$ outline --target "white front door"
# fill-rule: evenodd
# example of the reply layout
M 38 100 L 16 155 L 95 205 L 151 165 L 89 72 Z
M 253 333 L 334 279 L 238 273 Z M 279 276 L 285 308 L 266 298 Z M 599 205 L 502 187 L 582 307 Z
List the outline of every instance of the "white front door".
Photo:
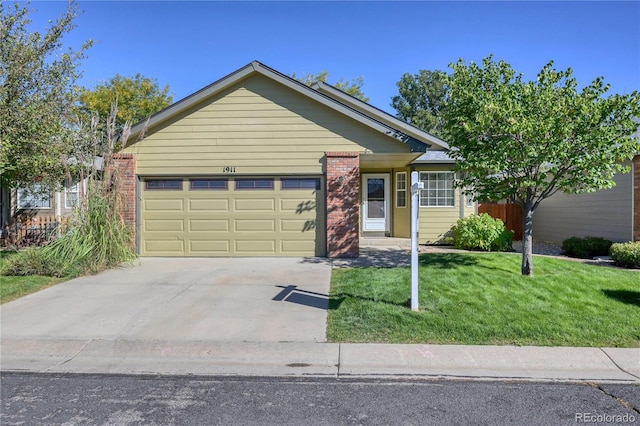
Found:
M 389 184 L 390 178 L 388 174 L 363 174 L 362 190 L 363 206 L 363 232 L 385 232 L 389 231 L 390 199 L 390 195 Z

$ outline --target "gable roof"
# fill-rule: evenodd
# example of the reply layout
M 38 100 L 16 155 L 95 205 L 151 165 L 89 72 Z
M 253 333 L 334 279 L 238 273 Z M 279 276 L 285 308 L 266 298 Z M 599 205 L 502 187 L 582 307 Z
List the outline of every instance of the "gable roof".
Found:
M 267 66 L 257 61 L 253 61 L 247 65 L 160 111 L 149 118 L 132 126 L 129 138 L 130 142 L 148 129 L 152 129 L 195 105 L 252 75 L 257 74 L 267 77 L 340 113 L 375 130 L 407 144 L 412 152 L 424 152 L 434 144 L 448 149 L 447 144 L 437 138 L 355 98 L 345 94 L 349 99 L 340 95 L 342 92 L 335 88 L 335 92 L 323 87 L 322 90 L 310 87 Z

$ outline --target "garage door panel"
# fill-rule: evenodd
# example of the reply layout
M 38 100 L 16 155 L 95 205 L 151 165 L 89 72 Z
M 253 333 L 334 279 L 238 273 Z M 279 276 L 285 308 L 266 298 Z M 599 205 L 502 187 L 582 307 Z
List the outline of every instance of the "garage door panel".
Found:
M 205 212 L 229 212 L 229 200 L 225 199 L 189 199 L 189 211 L 194 212 L 204 211 Z
M 149 212 L 182 212 L 184 208 L 184 204 L 182 199 L 175 199 L 163 198 L 161 199 L 148 199 L 144 201 L 143 206 L 144 211 Z
M 228 255 L 230 251 L 231 242 L 228 240 L 222 240 L 218 239 L 214 240 L 195 240 L 191 239 L 189 242 L 189 250 L 191 255 Z
M 230 231 L 229 222 L 231 221 L 228 219 L 188 219 L 190 233 L 191 232 L 221 232 L 226 233 Z
M 165 220 L 159 219 L 155 219 L 151 220 L 145 220 L 143 223 L 143 230 L 146 232 L 184 232 L 184 221 L 179 219 L 169 219 Z
M 309 253 L 313 253 L 315 249 L 315 242 L 306 240 L 280 240 L 281 253 L 286 254 L 290 254 L 292 255 L 303 252 Z
M 273 198 L 265 199 L 253 199 L 234 199 L 234 208 L 235 212 L 275 212 L 275 201 Z
M 275 240 L 235 240 L 235 252 L 239 254 L 243 254 L 247 255 L 251 254 L 260 255 L 273 255 L 275 252 L 276 244 Z
M 164 256 L 184 256 L 184 244 L 183 240 L 169 239 L 164 240 L 162 239 L 147 239 L 144 243 L 144 251 L 147 253 L 152 253 L 153 255 Z
M 301 234 L 307 232 L 314 232 L 316 227 L 316 220 L 313 220 L 301 218 L 302 219 L 283 219 L 280 221 L 281 225 L 281 231 L 284 233 L 294 233 Z
M 310 214 L 315 214 L 316 210 L 316 200 L 314 199 L 294 198 L 296 199 L 280 199 L 280 210 L 284 212 L 294 212 L 297 214 L 309 213 Z
M 272 233 L 276 231 L 275 223 L 276 223 L 274 219 L 264 219 L 260 220 L 252 219 L 237 219 L 233 221 L 235 225 L 235 230 L 239 232 L 267 232 Z

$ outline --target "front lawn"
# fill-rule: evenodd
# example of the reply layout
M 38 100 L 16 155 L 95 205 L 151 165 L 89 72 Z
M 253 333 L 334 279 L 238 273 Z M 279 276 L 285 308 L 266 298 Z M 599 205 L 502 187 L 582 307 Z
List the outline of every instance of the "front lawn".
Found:
M 0 276 L 0 303 L 5 303 L 54 285 L 64 281 L 63 279 L 43 276 Z M 17 252 L 8 251 L 0 251 L 0 271 L 6 259 Z
M 410 310 L 411 287 L 410 268 L 369 268 L 333 269 L 327 334 L 330 342 L 345 342 L 464 344 L 615 347 L 640 347 L 640 273 L 558 259 L 536 256 L 534 261 L 535 277 L 520 276 L 521 255 L 503 253 L 440 253 L 420 255 L 420 313 Z

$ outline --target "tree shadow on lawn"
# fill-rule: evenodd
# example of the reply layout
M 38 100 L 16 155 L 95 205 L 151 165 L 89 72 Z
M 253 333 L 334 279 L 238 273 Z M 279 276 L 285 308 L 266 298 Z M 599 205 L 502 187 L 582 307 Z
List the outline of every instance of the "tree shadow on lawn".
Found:
M 477 258 L 463 254 L 453 253 L 430 253 L 428 254 L 421 254 L 419 257 L 419 262 L 420 266 L 432 267 L 439 269 L 454 269 L 460 267 L 477 265 L 478 263 Z
M 608 297 L 616 300 L 621 302 L 636 306 L 636 307 L 640 307 L 640 292 L 627 290 L 602 290 L 603 293 Z

